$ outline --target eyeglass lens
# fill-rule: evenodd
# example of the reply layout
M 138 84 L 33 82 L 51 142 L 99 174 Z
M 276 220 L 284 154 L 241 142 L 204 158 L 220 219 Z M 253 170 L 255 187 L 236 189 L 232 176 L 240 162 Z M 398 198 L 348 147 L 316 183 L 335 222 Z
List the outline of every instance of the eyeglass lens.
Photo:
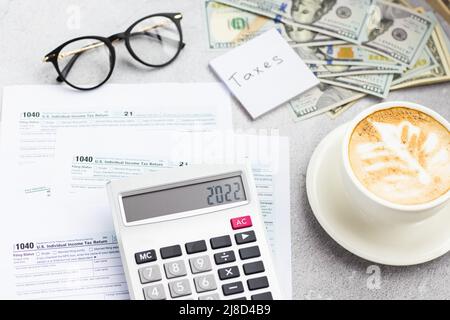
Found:
M 96 38 L 84 38 L 86 39 L 72 41 L 63 48 L 60 53 L 57 60 L 58 67 L 62 78 L 71 85 L 83 89 L 88 89 L 96 87 L 106 81 L 110 74 L 113 66 L 112 56 L 113 54 L 106 43 Z M 169 63 L 175 58 L 180 48 L 181 35 L 175 22 L 169 18 L 162 16 L 153 16 L 139 22 L 131 29 L 127 39 L 130 52 L 138 61 L 149 66 L 159 67 Z
M 139 59 L 143 63 L 156 66 L 164 65 L 172 60 L 178 52 L 181 39 L 181 36 L 174 21 L 164 16 L 156 16 L 143 20 L 134 26 L 130 33 L 129 40 L 130 48 Z
M 62 76 L 66 81 L 75 86 L 81 88 L 92 88 L 104 82 L 107 78 L 111 69 L 111 52 L 107 45 L 103 42 L 93 38 L 88 38 L 71 42 L 62 49 L 58 57 L 57 63 Z

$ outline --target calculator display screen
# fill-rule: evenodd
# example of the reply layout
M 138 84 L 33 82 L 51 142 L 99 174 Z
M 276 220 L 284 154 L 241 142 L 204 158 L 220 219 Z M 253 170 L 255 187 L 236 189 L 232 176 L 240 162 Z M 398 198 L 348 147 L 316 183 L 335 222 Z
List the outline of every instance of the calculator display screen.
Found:
M 212 207 L 245 201 L 247 200 L 241 175 L 232 177 L 177 187 L 145 193 L 122 197 L 123 206 L 127 222 L 133 222 L 182 212 Z

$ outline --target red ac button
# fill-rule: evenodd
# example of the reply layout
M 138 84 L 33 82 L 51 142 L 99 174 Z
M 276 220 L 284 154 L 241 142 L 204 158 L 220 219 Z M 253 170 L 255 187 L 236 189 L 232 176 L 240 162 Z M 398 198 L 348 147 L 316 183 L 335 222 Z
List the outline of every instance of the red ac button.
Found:
M 249 216 L 243 216 L 245 217 L 241 217 L 232 219 L 231 220 L 232 229 L 235 230 L 251 227 L 252 225 L 251 217 Z

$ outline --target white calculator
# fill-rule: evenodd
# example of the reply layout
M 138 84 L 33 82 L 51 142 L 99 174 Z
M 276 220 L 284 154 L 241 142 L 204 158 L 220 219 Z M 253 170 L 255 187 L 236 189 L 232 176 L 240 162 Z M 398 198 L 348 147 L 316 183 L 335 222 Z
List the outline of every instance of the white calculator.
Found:
M 266 239 L 259 203 L 251 170 L 245 165 L 193 166 L 164 170 L 146 175 L 110 182 L 107 187 L 117 236 L 131 299 L 159 300 L 168 299 L 231 300 L 261 300 L 282 299 L 276 276 L 270 248 Z

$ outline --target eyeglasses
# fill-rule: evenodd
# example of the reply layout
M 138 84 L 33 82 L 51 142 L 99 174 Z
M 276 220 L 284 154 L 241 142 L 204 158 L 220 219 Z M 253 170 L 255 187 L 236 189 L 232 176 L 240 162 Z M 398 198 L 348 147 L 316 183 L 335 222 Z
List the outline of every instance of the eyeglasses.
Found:
M 59 46 L 44 57 L 43 62 L 51 62 L 58 73 L 57 81 L 66 83 L 73 88 L 81 90 L 90 90 L 100 87 L 109 79 L 115 67 L 116 55 L 113 44 L 123 40 L 128 51 L 133 58 L 142 64 L 151 67 L 163 67 L 174 61 L 184 47 L 181 25 L 182 13 L 162 13 L 148 16 L 141 19 L 132 24 L 125 32 L 116 34 L 109 37 L 87 36 L 73 39 Z

